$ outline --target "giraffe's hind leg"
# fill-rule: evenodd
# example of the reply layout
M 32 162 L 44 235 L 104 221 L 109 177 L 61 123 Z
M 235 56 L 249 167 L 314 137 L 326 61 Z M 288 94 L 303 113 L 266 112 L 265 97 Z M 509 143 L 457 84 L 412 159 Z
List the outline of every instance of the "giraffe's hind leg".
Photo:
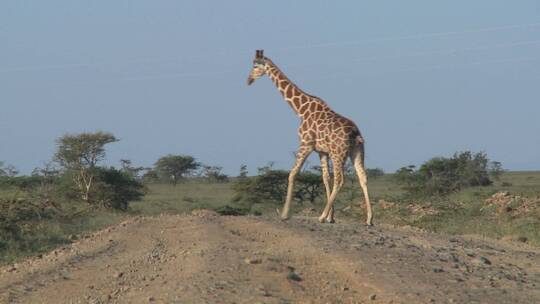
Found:
M 359 143 L 354 149 L 351 154 L 351 160 L 354 166 L 359 179 L 360 186 L 362 189 L 366 206 L 366 211 L 367 215 L 366 224 L 371 227 L 372 223 L 372 210 L 368 192 L 367 183 L 367 176 L 366 171 L 364 165 L 364 148 L 363 143 Z
M 326 222 L 329 223 L 335 223 L 334 214 L 334 208 L 333 205 L 330 209 L 328 216 L 326 218 Z
M 322 173 L 323 183 L 325 187 L 327 202 L 330 200 L 331 189 L 330 186 L 330 178 L 329 169 L 328 158 L 328 154 L 324 153 L 319 153 L 321 164 L 321 169 Z M 324 220 L 330 223 L 334 223 L 334 216 L 333 218 L 334 212 L 334 208 L 332 207 L 328 217 Z
M 319 218 L 319 220 L 321 223 L 326 221 L 330 215 L 330 211 L 332 210 L 334 201 L 335 201 L 337 195 L 343 184 L 343 170 L 344 162 L 346 158 L 346 152 L 338 155 L 331 155 L 332 159 L 334 175 L 334 182 L 331 194 L 329 199 L 323 212 Z

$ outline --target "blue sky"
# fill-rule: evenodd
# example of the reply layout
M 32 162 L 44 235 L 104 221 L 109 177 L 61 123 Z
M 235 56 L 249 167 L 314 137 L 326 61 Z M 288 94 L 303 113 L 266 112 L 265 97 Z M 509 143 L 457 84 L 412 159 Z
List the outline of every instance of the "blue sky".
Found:
M 505 168 L 515 170 L 540 170 L 540 91 L 540 2 L 536 1 L 425 1 L 63 1 L 1 1 L 0 10 L 0 160 L 15 166 L 25 173 L 51 159 L 55 149 L 55 139 L 65 133 L 100 130 L 113 132 L 121 141 L 108 147 L 108 163 L 116 165 L 120 159 L 130 159 L 137 165 L 151 165 L 164 154 L 189 154 L 210 165 L 222 165 L 228 174 L 237 174 L 240 164 L 247 164 L 251 172 L 270 161 L 275 161 L 277 167 L 288 168 L 293 164 L 292 151 L 296 150 L 298 120 L 268 79 L 260 80 L 249 88 L 245 83 L 255 49 L 262 49 L 305 91 L 323 98 L 336 111 L 354 120 L 362 131 L 367 142 L 366 166 L 393 171 L 402 166 L 421 163 L 434 156 L 447 156 L 462 150 L 485 151 L 491 158 L 502 162 Z M 318 163 L 317 157 L 311 157 L 310 164 Z

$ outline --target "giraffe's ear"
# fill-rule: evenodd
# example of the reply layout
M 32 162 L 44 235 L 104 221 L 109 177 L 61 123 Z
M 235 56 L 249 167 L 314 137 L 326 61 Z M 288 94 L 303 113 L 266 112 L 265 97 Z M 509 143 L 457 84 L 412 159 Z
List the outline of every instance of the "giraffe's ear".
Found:
M 259 50 L 260 58 L 263 58 L 263 50 Z
M 260 50 L 256 50 L 256 53 L 255 58 L 260 58 Z

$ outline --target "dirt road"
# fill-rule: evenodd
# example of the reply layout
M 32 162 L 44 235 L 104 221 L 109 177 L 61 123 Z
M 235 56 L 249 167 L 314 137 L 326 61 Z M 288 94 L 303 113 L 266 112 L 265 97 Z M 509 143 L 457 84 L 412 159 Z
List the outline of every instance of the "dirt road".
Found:
M 319 224 L 315 218 L 295 217 L 287 222 L 261 217 L 221 217 L 210 212 L 200 211 L 195 215 L 136 218 L 94 234 L 83 237 L 71 245 L 58 249 L 46 255 L 0 269 L 0 302 L 5 303 L 540 303 L 540 250 L 523 245 L 469 237 L 453 237 L 423 232 L 413 229 L 380 225 L 369 229 L 358 223 Z

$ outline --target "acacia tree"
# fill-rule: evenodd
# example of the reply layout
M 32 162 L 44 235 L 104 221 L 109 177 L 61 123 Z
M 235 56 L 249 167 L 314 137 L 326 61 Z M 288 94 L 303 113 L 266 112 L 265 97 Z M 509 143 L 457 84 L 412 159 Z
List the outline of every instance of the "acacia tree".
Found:
M 240 166 L 240 170 L 238 178 L 246 178 L 248 174 L 247 165 L 243 164 Z
M 160 158 L 155 164 L 155 170 L 161 175 L 166 177 L 170 179 L 175 186 L 178 181 L 199 168 L 202 165 L 196 161 L 194 157 L 186 155 L 168 155 Z
M 0 176 L 3 176 L 12 177 L 16 176 L 19 172 L 13 165 L 10 165 L 4 166 L 4 162 L 0 161 Z
M 128 174 L 133 178 L 139 180 L 142 178 L 142 174 L 145 170 L 149 170 L 149 168 L 147 168 L 140 166 L 137 167 L 133 166 L 132 161 L 127 159 L 122 159 L 120 160 L 122 171 Z
M 222 167 L 220 166 L 212 166 L 204 165 L 202 169 L 202 176 L 210 182 L 226 182 L 228 181 L 228 177 L 226 174 L 222 173 Z
M 71 171 L 73 175 L 73 180 L 81 195 L 82 200 L 86 202 L 90 202 L 90 195 L 96 175 L 95 170 L 96 164 L 105 158 L 104 145 L 118 141 L 114 135 L 110 133 L 99 131 L 92 133 L 68 134 L 64 135 L 57 140 L 57 151 L 54 157 L 55 161 L 66 170 Z
M 504 170 L 502 166 L 502 163 L 497 161 L 491 161 L 489 165 L 489 173 L 493 178 L 494 179 L 498 181 L 500 180 L 500 176 L 504 173 Z
M 282 202 L 285 198 L 287 191 L 288 177 L 290 172 L 283 170 L 278 170 L 272 169 L 273 165 L 271 162 L 268 166 L 258 168 L 259 175 L 251 178 L 238 178 L 232 188 L 235 193 L 234 200 L 238 201 L 242 200 L 250 202 L 258 202 L 267 201 Z M 298 174 L 297 181 L 293 190 L 293 196 L 295 200 L 299 202 L 307 201 L 314 203 L 324 192 L 322 180 L 322 176 L 316 172 L 306 170 Z

